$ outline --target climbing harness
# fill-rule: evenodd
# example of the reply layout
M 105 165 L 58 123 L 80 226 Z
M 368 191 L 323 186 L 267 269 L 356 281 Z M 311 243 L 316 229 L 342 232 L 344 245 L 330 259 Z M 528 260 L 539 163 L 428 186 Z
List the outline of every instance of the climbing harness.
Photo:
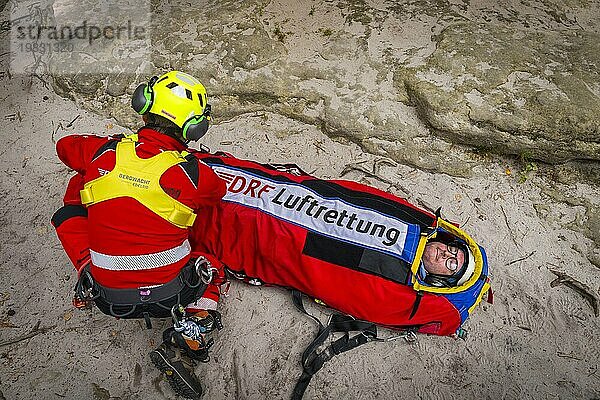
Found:
M 201 278 L 205 266 L 211 264 L 200 262 L 201 267 L 196 267 L 197 259 L 192 259 L 180 272 L 178 276 L 165 284 L 155 286 L 127 289 L 116 289 L 103 286 L 93 279 L 89 264 L 84 267 L 76 284 L 75 289 L 74 306 L 84 307 L 94 302 L 102 312 L 117 318 L 144 318 L 148 330 L 152 327 L 150 317 L 161 318 L 171 316 L 171 311 L 173 304 L 190 303 L 201 297 L 207 286 Z

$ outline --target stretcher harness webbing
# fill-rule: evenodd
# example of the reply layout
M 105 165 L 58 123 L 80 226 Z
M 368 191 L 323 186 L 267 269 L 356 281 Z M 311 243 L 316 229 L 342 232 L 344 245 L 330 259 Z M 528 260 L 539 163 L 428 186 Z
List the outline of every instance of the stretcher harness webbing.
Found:
M 292 293 L 294 304 L 301 312 L 307 315 L 317 322 L 319 326 L 318 332 L 315 338 L 304 351 L 302 357 L 302 361 L 303 371 L 294 388 L 292 396 L 292 400 L 301 400 L 314 374 L 320 370 L 325 363 L 337 355 L 357 347 L 377 338 L 377 328 L 375 324 L 368 322 L 357 320 L 349 316 L 336 313 L 331 315 L 329 322 L 325 327 L 317 318 L 307 312 L 302 301 L 302 295 L 298 290 L 293 290 Z M 342 332 L 343 336 L 333 342 L 324 350 L 319 353 L 317 350 L 325 341 L 330 335 L 337 332 Z M 351 331 L 361 332 L 353 337 L 348 336 Z

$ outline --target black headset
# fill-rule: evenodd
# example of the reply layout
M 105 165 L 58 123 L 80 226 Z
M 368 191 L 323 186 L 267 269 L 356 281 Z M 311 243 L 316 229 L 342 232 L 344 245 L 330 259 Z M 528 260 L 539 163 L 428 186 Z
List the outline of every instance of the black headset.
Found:
M 187 119 L 181 127 L 183 139 L 187 141 L 197 141 L 205 135 L 209 127 L 209 123 L 211 119 L 211 104 L 206 104 L 202 115 L 195 115 Z M 148 83 L 140 84 L 135 90 L 132 97 L 131 104 L 132 107 L 138 114 L 143 115 L 147 113 L 151 108 L 154 101 L 154 95 L 153 86 L 158 80 L 158 76 L 153 76 Z

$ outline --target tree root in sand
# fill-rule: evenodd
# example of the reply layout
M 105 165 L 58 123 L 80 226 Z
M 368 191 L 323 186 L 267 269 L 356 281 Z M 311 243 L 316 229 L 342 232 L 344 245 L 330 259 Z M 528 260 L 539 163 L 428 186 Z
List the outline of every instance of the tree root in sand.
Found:
M 347 164 L 341 173 L 339 177 L 343 177 L 351 171 L 356 171 L 360 172 L 369 177 L 376 179 L 397 189 L 403 192 L 406 196 L 410 196 L 410 191 L 399 183 L 383 177 L 379 173 L 381 163 L 382 164 L 386 164 L 396 166 L 389 161 L 384 158 L 379 158 L 373 162 L 372 168 L 368 168 L 364 165 L 368 162 L 367 161 L 363 161 L 356 163 Z
M 411 197 L 411 191 L 400 183 L 384 177 L 380 175 L 380 166 L 383 164 L 393 166 L 399 165 L 385 158 L 379 158 L 374 161 L 370 169 L 364 165 L 368 163 L 367 160 L 355 163 L 347 164 L 339 176 L 342 178 L 351 171 L 357 171 L 364 174 L 366 176 L 377 180 L 388 185 L 387 192 L 392 187 L 402 192 L 401 197 L 406 198 Z M 415 200 L 418 205 L 435 214 L 435 209 L 425 201 L 418 197 Z
M 578 293 L 583 296 L 585 300 L 589 303 L 593 310 L 596 317 L 598 317 L 599 313 L 598 298 L 594 295 L 592 291 L 589 287 L 566 274 L 555 270 L 549 270 L 558 277 L 550 283 L 550 287 L 555 287 L 562 284 L 574 290 Z
M 11 339 L 0 342 L 0 347 L 13 344 L 32 338 L 38 334 L 46 332 L 56 327 L 56 325 L 47 327 L 40 328 L 41 321 L 38 321 L 34 327 L 27 334 Z

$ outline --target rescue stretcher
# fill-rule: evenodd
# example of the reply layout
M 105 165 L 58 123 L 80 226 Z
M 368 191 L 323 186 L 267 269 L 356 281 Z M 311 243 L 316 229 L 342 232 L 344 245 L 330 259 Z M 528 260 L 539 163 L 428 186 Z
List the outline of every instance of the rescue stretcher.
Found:
M 311 376 L 333 355 L 316 354 L 316 349 L 329 333 L 336 331 L 346 332 L 330 351 L 336 354 L 378 337 L 374 324 L 413 334 L 417 332 L 445 336 L 463 336 L 462 326 L 490 288 L 485 250 L 460 228 L 435 214 L 419 208 L 392 194 L 354 182 L 338 180 L 323 180 L 310 176 L 294 165 L 273 165 L 238 159 L 226 153 L 205 153 L 201 157 L 227 184 L 227 193 L 218 206 L 198 213 L 191 240 L 193 250 L 213 255 L 224 263 L 230 275 L 254 285 L 275 285 L 296 290 L 295 303 L 304 312 L 299 292 L 341 313 L 327 326 L 320 324 L 319 334 L 303 356 L 304 373 L 295 391 L 295 398 L 301 398 Z M 466 275 L 453 287 L 436 287 L 426 284 L 417 274 L 426 242 L 442 234 L 455 236 L 468 246 L 470 260 Z M 361 331 L 362 335 L 349 338 L 347 331 Z

